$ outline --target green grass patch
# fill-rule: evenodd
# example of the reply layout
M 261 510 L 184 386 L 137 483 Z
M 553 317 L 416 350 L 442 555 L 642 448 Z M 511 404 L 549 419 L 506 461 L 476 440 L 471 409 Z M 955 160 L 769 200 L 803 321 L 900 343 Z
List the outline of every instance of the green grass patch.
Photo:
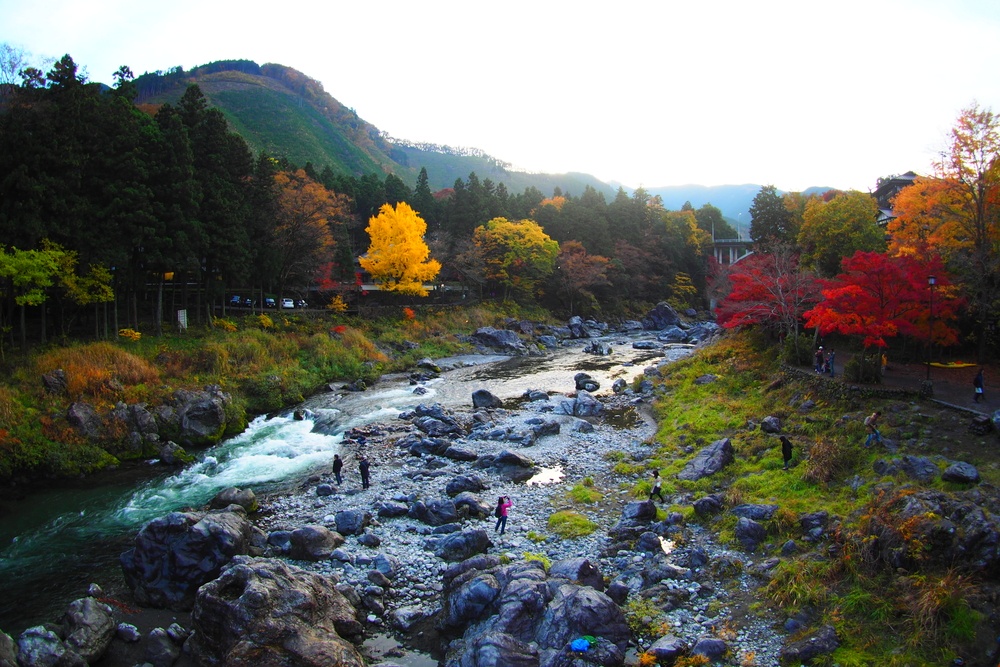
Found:
M 571 538 L 585 536 L 591 534 L 597 529 L 598 525 L 585 516 L 573 510 L 564 510 L 555 513 L 549 517 L 547 524 L 550 531 L 563 538 Z

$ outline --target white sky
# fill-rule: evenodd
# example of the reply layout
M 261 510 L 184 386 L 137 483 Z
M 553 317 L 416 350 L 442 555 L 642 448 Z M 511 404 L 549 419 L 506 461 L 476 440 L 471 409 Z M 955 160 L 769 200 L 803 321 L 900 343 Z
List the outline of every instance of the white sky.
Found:
M 580 171 L 630 186 L 769 184 L 794 192 L 817 185 L 869 191 L 878 177 L 912 170 L 926 174 L 960 111 L 974 102 L 1000 113 L 1000 3 L 995 0 L 840 0 L 833 2 L 746 0 L 672 0 L 601 2 L 508 0 L 504 2 L 339 0 L 270 2 L 215 0 L 157 2 L 116 0 L 55 0 L 41 4 L 0 0 L 0 39 L 40 57 L 70 55 L 93 81 L 112 82 L 111 74 L 123 63 L 137 73 L 195 66 L 227 58 L 286 64 L 321 82 L 327 92 L 375 126 L 398 138 L 477 148 L 523 169 L 553 172 Z

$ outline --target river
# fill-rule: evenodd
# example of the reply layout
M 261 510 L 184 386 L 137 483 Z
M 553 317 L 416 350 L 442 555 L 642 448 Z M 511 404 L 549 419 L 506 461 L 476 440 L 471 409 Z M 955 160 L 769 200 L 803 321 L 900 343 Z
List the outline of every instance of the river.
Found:
M 144 523 L 169 511 L 204 506 L 219 490 L 229 487 L 251 488 L 259 495 L 278 490 L 328 466 L 346 431 L 363 424 L 390 420 L 419 404 L 439 403 L 446 407 L 471 406 L 471 392 L 485 388 L 504 400 L 519 398 L 528 388 L 563 394 L 575 391 L 573 375 L 586 371 L 602 385 L 600 392 L 608 392 L 617 377 L 629 382 L 664 353 L 631 348 L 634 337 L 614 336 L 609 338 L 615 353 L 606 357 L 583 353 L 584 341 L 573 342 L 545 357 L 470 356 L 445 360 L 440 364 L 457 367 L 424 384 L 428 392 L 418 396 L 405 376 L 386 376 L 366 392 L 327 392 L 311 397 L 301 405 L 308 418 L 293 420 L 291 409 L 278 415 L 258 417 L 239 435 L 198 453 L 196 462 L 182 469 L 165 471 L 153 461 L 131 466 L 113 473 L 34 493 L 21 501 L 0 503 L 0 629 L 15 637 L 27 627 L 58 619 L 68 602 L 84 595 L 90 582 L 99 583 L 109 595 L 130 600 L 117 559 Z M 666 351 L 669 356 L 683 356 L 688 350 Z M 325 424 L 322 433 L 313 427 L 319 422 Z

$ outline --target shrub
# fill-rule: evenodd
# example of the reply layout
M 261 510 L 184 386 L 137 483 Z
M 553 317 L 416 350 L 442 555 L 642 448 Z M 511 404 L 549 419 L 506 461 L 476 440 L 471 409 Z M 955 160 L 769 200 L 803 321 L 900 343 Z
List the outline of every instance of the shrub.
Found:
M 217 328 L 230 333 L 235 332 L 237 328 L 236 324 L 232 321 L 227 319 L 221 318 L 215 318 L 213 321 L 213 327 Z
M 860 450 L 842 438 L 838 439 L 825 436 L 817 439 L 809 450 L 809 455 L 804 464 L 803 479 L 809 482 L 826 486 L 835 480 L 843 478 L 858 466 L 861 456 Z
M 850 359 L 844 366 L 843 372 L 844 378 L 851 382 L 855 382 L 873 384 L 881 384 L 882 377 L 881 372 L 881 353 L 876 352 L 867 354 L 859 354 Z
M 122 389 L 121 385 L 136 385 L 157 383 L 159 379 L 159 372 L 150 362 L 109 342 L 98 342 L 54 350 L 39 357 L 35 365 L 40 375 L 59 369 L 65 370 L 68 394 L 75 399 L 85 396 L 115 400 Z
M 140 341 L 142 335 L 141 333 L 130 328 L 124 328 L 119 330 L 118 335 L 120 338 L 134 342 Z
M 541 563 L 545 571 L 548 572 L 551 565 L 551 561 L 545 554 L 534 552 L 524 552 L 523 556 L 526 562 L 535 561 Z
M 801 333 L 796 337 L 792 336 L 786 337 L 782 344 L 781 353 L 782 361 L 790 365 L 799 366 L 809 366 L 813 364 L 813 336 L 809 334 Z
M 597 524 L 591 521 L 583 515 L 577 512 L 570 510 L 563 510 L 551 515 L 548 520 L 548 528 L 554 533 L 563 538 L 568 538 L 579 537 L 591 534 L 598 528 Z
M 568 491 L 568 495 L 574 502 L 584 504 L 593 504 L 599 501 L 604 496 L 601 492 L 592 488 L 592 479 L 590 487 L 584 483 L 580 483 L 575 485 Z

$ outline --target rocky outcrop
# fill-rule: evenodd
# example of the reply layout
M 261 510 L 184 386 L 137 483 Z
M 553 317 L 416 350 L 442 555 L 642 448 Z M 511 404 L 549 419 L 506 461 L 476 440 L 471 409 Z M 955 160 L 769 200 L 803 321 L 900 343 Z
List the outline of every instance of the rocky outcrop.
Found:
M 680 480 L 695 481 L 716 473 L 734 460 L 734 450 L 729 438 L 724 438 L 714 442 L 701 450 L 685 467 L 677 476 Z
M 267 538 L 247 520 L 245 510 L 235 505 L 226 509 L 206 512 L 174 512 L 149 522 L 137 533 L 133 548 L 121 555 L 120 559 L 126 582 L 132 590 L 137 602 L 143 606 L 181 610 L 191 609 L 198 587 L 217 577 L 223 567 L 238 554 L 262 554 Z
M 470 336 L 470 340 L 474 345 L 507 354 L 523 355 L 528 353 L 528 349 L 515 332 L 491 327 L 481 327 Z
M 200 391 L 180 390 L 174 391 L 172 405 L 162 406 L 155 412 L 158 425 L 162 433 L 166 433 L 182 445 L 188 447 L 201 447 L 211 445 L 219 441 L 226 431 L 227 425 L 227 407 L 231 402 L 231 396 L 223 392 L 218 385 L 211 385 Z
M 365 663 L 352 642 L 361 642 L 364 629 L 358 618 L 358 612 L 338 590 L 335 581 L 276 560 L 238 556 L 218 578 L 199 589 L 192 613 L 192 627 L 194 632 L 184 648 L 188 653 L 197 656 L 202 665 L 276 665 L 364 667 Z

